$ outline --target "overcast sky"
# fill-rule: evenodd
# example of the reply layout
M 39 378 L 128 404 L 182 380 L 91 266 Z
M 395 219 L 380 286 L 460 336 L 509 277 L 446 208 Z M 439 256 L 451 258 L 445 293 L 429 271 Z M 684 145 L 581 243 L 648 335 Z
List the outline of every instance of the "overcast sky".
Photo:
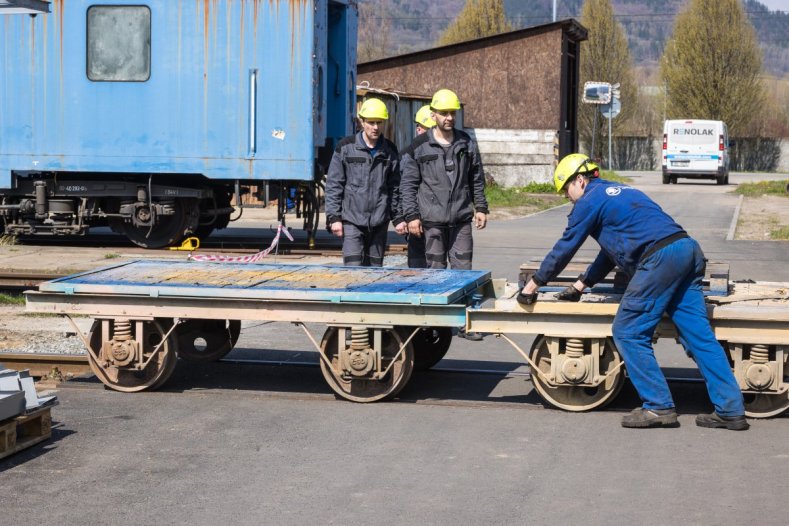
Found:
M 789 0 L 757 0 L 761 3 L 767 7 L 771 10 L 789 11 Z

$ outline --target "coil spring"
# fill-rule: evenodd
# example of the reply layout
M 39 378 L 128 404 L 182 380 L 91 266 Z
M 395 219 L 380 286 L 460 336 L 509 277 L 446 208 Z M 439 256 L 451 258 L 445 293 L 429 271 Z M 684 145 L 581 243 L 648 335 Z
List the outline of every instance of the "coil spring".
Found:
M 750 358 L 752 362 L 757 363 L 769 363 L 769 349 L 767 345 L 759 344 L 755 344 L 751 345 L 750 354 Z
M 566 341 L 566 354 L 568 358 L 582 358 L 584 353 L 584 343 L 583 339 L 573 338 L 568 338 Z
M 113 338 L 115 340 L 132 340 L 132 329 L 130 320 L 126 319 L 119 319 L 115 321 L 114 327 Z
M 367 329 L 363 327 L 352 327 L 351 332 L 351 348 L 357 350 L 363 350 L 369 348 L 369 333 Z

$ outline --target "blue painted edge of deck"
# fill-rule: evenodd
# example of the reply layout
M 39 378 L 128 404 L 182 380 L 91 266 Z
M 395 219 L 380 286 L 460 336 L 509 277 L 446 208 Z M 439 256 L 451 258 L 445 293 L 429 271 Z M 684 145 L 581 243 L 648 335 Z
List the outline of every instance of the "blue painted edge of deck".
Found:
M 135 260 L 78 273 L 39 284 L 39 291 L 61 293 L 68 295 L 78 294 L 124 295 L 154 297 L 179 297 L 262 300 L 285 300 L 342 303 L 380 303 L 410 305 L 444 305 L 461 303 L 471 294 L 491 279 L 490 271 L 445 271 L 463 277 L 454 289 L 446 283 L 443 293 L 425 293 L 340 290 L 334 289 L 318 289 L 300 290 L 286 287 L 269 289 L 209 287 L 198 284 L 194 286 L 128 283 L 117 280 L 100 283 L 81 283 L 81 279 L 93 277 L 100 281 L 102 273 L 136 265 L 149 268 L 158 264 L 179 266 L 183 264 L 220 266 L 224 263 L 200 263 L 180 261 Z M 367 273 L 380 271 L 370 267 L 347 267 L 331 265 L 309 265 L 299 264 L 294 266 L 294 272 L 307 268 L 340 269 Z M 412 271 L 421 272 L 417 269 L 386 268 L 381 268 L 380 272 Z M 238 268 L 239 263 L 227 267 L 231 272 Z M 281 266 L 267 262 L 259 265 Z M 444 271 L 426 270 L 431 273 Z M 243 264 L 244 267 L 257 264 Z

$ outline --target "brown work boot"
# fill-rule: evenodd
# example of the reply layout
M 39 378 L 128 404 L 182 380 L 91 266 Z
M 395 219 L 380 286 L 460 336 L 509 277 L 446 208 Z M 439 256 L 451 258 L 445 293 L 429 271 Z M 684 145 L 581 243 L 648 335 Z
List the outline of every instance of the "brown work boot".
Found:
M 716 428 L 732 430 L 746 430 L 750 427 L 744 415 L 732 416 L 722 416 L 714 412 L 710 414 L 701 414 L 696 417 L 696 422 L 697 426 L 708 428 Z
M 675 427 L 679 427 L 676 410 L 674 408 L 664 409 L 648 409 L 640 407 L 633 410 L 622 418 L 621 425 L 627 428 Z

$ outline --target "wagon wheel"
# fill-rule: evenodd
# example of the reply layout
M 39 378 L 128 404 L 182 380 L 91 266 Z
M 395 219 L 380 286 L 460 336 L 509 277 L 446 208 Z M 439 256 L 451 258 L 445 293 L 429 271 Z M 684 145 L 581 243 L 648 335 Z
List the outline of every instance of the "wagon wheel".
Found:
M 391 368 L 384 378 L 378 380 L 362 377 L 347 377 L 343 375 L 338 348 L 338 330 L 347 330 L 334 327 L 329 327 L 324 334 L 321 344 L 321 352 L 331 364 L 331 368 L 322 358 L 320 362 L 322 374 L 329 385 L 336 394 L 345 399 L 356 402 L 372 402 L 394 397 L 407 383 L 413 370 L 414 358 L 414 351 L 410 342 L 397 357 L 398 352 L 407 338 L 402 335 L 400 330 L 394 329 L 382 329 L 381 342 L 382 348 L 381 352 L 382 358 L 381 370 L 384 371 L 391 364 Z M 373 330 L 369 328 L 368 333 L 372 342 Z M 346 342 L 350 342 L 350 337 L 346 337 Z
M 222 358 L 232 350 L 236 343 L 240 334 L 241 322 L 237 320 L 190 319 L 182 323 L 174 330 L 178 343 L 178 356 L 185 361 L 196 363 L 202 363 L 216 361 Z
M 112 389 L 123 392 L 136 392 L 157 387 L 165 383 L 173 372 L 177 361 L 177 344 L 174 338 L 170 337 L 160 348 L 158 352 L 151 358 L 153 351 L 160 343 L 167 332 L 166 326 L 156 321 L 143 321 L 141 339 L 137 333 L 137 322 L 131 321 L 131 335 L 134 340 L 141 340 L 143 344 L 142 355 L 143 364 L 151 357 L 146 367 L 140 371 L 133 367 L 139 360 L 133 360 L 129 365 L 118 365 L 105 357 L 102 348 L 105 339 L 102 333 L 102 320 L 95 320 L 89 334 L 89 340 L 93 353 L 88 353 L 90 367 L 99 380 Z M 116 331 L 116 320 L 109 320 L 110 329 L 109 342 Z M 94 354 L 99 357 L 98 361 L 94 358 Z
M 780 394 L 764 393 L 743 393 L 746 416 L 754 418 L 766 418 L 778 415 L 789 409 L 789 392 L 785 392 Z M 784 376 L 784 382 L 789 375 L 789 361 L 784 364 L 783 374 Z
M 789 391 L 782 394 L 774 394 L 760 393 L 756 394 L 748 393 L 743 394 L 745 405 L 745 412 L 746 416 L 754 418 L 766 418 L 778 415 L 789 409 Z
M 620 364 L 621 358 L 613 343 L 610 339 L 606 339 L 603 355 L 599 356 L 600 371 L 603 375 L 619 367 L 619 369 L 599 385 L 594 387 L 575 385 L 552 385 L 548 383 L 536 372 L 532 371 L 531 378 L 535 388 L 541 397 L 549 404 L 562 409 L 575 412 L 587 411 L 595 408 L 602 407 L 614 399 L 621 389 L 624 382 L 624 375 Z M 546 338 L 539 334 L 531 349 L 530 354 L 531 361 L 536 364 L 540 371 L 547 376 L 551 371 L 551 358 Z
M 194 235 L 202 240 L 210 236 L 214 230 L 220 230 L 225 228 L 228 226 L 230 219 L 230 213 L 226 214 L 220 214 L 215 217 L 213 221 L 210 221 L 204 224 L 199 224 L 195 230 Z M 217 208 L 227 208 L 231 206 L 231 195 L 226 192 L 218 192 L 215 196 L 215 200 L 209 200 L 212 207 L 213 207 L 215 202 Z
M 441 361 L 448 351 L 453 339 L 451 328 L 445 327 L 426 327 L 418 330 L 411 342 L 414 349 L 414 370 L 419 371 L 424 371 L 431 368 Z M 407 327 L 400 333 L 406 340 L 416 327 Z
M 160 216 L 157 222 L 152 228 L 148 226 L 135 227 L 132 223 L 115 218 L 110 219 L 110 225 L 114 230 L 122 233 L 133 243 L 143 248 L 156 249 L 171 246 L 181 241 L 184 237 L 189 215 L 187 203 L 180 199 L 175 199 L 173 203 L 174 215 Z M 140 209 L 137 213 L 142 214 L 147 213 L 146 209 Z
M 173 359 L 166 360 L 165 365 L 165 369 L 160 376 L 147 390 L 156 390 L 166 383 L 175 371 L 178 361 L 178 355 L 177 340 L 173 332 L 168 339 L 173 343 L 174 347 Z M 160 325 L 165 334 L 167 334 L 172 326 L 174 320 L 167 318 L 160 318 L 156 320 Z

